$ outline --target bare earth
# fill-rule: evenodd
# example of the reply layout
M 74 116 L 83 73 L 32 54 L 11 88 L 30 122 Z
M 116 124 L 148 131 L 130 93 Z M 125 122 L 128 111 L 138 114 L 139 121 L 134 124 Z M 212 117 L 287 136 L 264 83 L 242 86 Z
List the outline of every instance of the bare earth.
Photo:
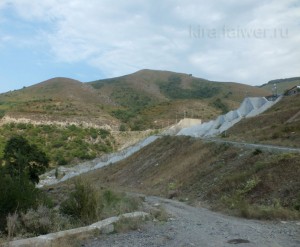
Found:
M 219 246 L 223 247 L 236 245 L 239 246 L 251 247 L 255 246 L 260 247 L 300 247 L 300 222 L 294 222 L 266 221 L 249 220 L 223 215 L 204 208 L 196 208 L 177 201 L 159 198 L 150 196 L 146 198 L 146 203 L 153 205 L 160 204 L 167 212 L 171 214 L 171 218 L 166 223 L 156 222 L 149 222 L 139 230 L 125 233 L 105 235 L 101 235 L 93 239 L 87 240 L 80 245 L 83 246 L 93 247 L 100 246 L 116 246 L 125 247 L 140 246 L 144 247 L 165 246 L 174 246 L 178 247 L 195 246 L 207 247 L 212 246 Z

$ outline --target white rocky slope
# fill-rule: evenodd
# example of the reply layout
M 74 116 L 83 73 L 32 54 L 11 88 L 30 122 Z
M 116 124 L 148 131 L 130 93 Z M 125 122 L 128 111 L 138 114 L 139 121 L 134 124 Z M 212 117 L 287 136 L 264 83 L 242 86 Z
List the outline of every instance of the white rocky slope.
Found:
M 176 135 L 183 135 L 197 137 L 212 137 L 217 135 L 227 130 L 235 124 L 244 118 L 252 117 L 258 115 L 266 110 L 272 106 L 280 100 L 280 97 L 275 101 L 269 101 L 264 97 L 253 97 L 249 98 L 245 98 L 244 100 L 238 109 L 228 112 L 227 114 L 221 115 L 215 120 L 214 120 L 200 124 L 194 126 L 181 129 Z

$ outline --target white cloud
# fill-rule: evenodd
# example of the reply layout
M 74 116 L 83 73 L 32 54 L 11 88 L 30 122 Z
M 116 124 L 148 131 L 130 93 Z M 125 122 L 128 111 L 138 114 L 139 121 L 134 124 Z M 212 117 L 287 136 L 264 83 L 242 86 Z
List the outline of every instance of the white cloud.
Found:
M 81 0 L 64 1 L 54 0 L 7 0 L 14 8 L 19 17 L 27 21 L 39 24 L 46 23 L 47 28 L 39 33 L 42 40 L 49 44 L 51 51 L 57 60 L 70 63 L 75 62 L 84 62 L 98 68 L 108 76 L 115 76 L 130 73 L 141 68 L 165 69 L 183 72 L 192 73 L 197 76 L 212 79 L 248 82 L 256 85 L 277 77 L 297 76 L 298 71 L 300 50 L 299 46 L 300 8 L 297 0 L 274 0 L 270 1 L 248 0 L 244 1 L 232 0 L 217 0 L 206 3 L 195 0 L 180 1 L 176 0 L 165 0 L 158 3 L 153 1 L 139 0 L 118 1 L 98 0 L 85 1 Z M 239 29 L 246 31 L 259 29 L 266 30 L 267 34 L 258 38 L 252 33 L 247 37 L 234 37 L 222 36 L 222 28 L 224 27 L 233 28 L 233 35 Z M 189 36 L 189 26 L 200 27 L 205 30 L 215 29 L 219 37 L 208 37 L 207 33 L 201 37 L 195 38 Z M 288 37 L 274 37 L 273 32 L 280 29 L 284 31 L 288 28 Z

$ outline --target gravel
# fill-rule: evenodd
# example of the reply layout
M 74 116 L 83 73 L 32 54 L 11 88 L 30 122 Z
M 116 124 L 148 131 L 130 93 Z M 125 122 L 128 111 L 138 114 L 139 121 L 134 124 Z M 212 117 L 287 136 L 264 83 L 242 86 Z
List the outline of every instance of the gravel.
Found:
M 156 197 L 146 197 L 146 202 L 152 205 L 161 205 L 171 215 L 167 222 L 148 222 L 138 230 L 125 233 L 118 233 L 106 235 L 104 234 L 92 239 L 89 239 L 81 243 L 81 246 L 89 247 L 104 246 L 128 247 L 137 246 L 145 247 L 164 246 L 174 246 L 178 247 L 193 246 L 233 246 L 233 245 L 249 247 L 255 246 L 264 247 L 300 247 L 300 222 L 267 221 L 249 220 L 223 215 L 204 208 L 198 208 L 192 207 L 180 202 Z

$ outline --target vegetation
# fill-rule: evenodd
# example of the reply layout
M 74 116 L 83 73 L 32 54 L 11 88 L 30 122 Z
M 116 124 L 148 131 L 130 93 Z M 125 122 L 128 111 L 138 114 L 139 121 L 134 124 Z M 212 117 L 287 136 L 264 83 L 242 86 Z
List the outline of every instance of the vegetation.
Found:
M 26 206 L 6 214 L 1 225 L 3 230 L 6 225 L 7 236 L 9 239 L 15 236 L 23 236 L 27 237 L 40 235 L 87 225 L 106 218 L 138 210 L 141 206 L 141 200 L 133 197 L 129 197 L 122 193 L 114 192 L 108 189 L 96 189 L 88 182 L 79 178 L 75 180 L 74 189 L 66 191 L 64 194 L 65 199 L 55 204 L 51 204 L 52 207 L 46 206 L 45 202 L 37 200 L 35 203 L 30 203 Z M 55 201 L 52 193 L 48 195 Z
M 75 184 L 75 191 L 69 194 L 69 198 L 62 203 L 61 207 L 61 211 L 65 214 L 70 216 L 74 219 L 79 220 L 87 224 L 92 222 L 98 218 L 99 213 L 101 210 L 101 205 L 99 204 L 97 192 L 91 186 L 91 185 L 78 180 Z
M 228 112 L 229 112 L 229 108 L 227 104 L 223 102 L 220 98 L 218 98 L 212 102 L 212 106 L 214 106 L 216 108 L 221 110 L 222 114 L 224 114 Z
M 20 212 L 26 211 L 28 208 L 35 207 L 42 202 L 47 203 L 39 190 L 35 188 L 35 185 L 39 180 L 38 176 L 45 171 L 48 164 L 48 160 L 45 154 L 34 145 L 29 144 L 27 140 L 20 136 L 15 136 L 8 140 L 4 149 L 4 165 L 0 166 L 0 220 L 0 230 L 3 230 L 5 220 L 8 215 L 17 211 Z
M 163 82 L 159 83 L 161 91 L 170 98 L 173 99 L 201 99 L 210 98 L 213 96 L 218 94 L 220 90 L 220 88 L 212 85 L 208 82 L 199 81 L 195 80 L 192 82 L 192 86 L 190 89 L 182 88 L 181 84 L 182 80 L 180 76 L 179 76 L 175 74 L 169 76 L 167 83 Z
M 21 181 L 23 178 L 27 177 L 32 183 L 37 184 L 39 181 L 39 175 L 45 172 L 48 165 L 49 161 L 44 152 L 39 150 L 36 145 L 32 145 L 28 143 L 28 142 L 24 137 L 20 136 L 12 136 L 8 141 L 4 149 L 4 157 L 3 157 L 6 162 L 5 166 L 11 178 Z
M 108 130 L 91 128 L 83 128 L 73 125 L 66 127 L 60 127 L 52 125 L 41 125 L 37 126 L 30 124 L 19 123 L 19 124 L 12 123 L 4 125 L 0 128 L 0 158 L 3 157 L 4 145 L 10 137 L 16 134 L 21 135 L 29 141 L 35 147 L 47 154 L 51 166 L 64 165 L 71 163 L 74 161 L 92 159 L 105 153 L 111 152 L 114 150 L 115 142 L 113 137 Z

